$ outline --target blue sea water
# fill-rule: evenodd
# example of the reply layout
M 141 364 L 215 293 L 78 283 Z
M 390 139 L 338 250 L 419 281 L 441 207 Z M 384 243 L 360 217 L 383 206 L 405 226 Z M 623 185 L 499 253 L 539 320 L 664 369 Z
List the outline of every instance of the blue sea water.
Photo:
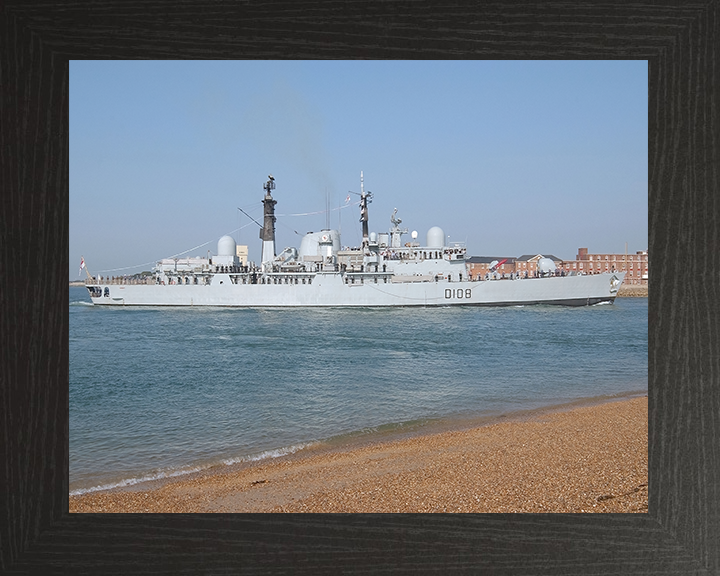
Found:
M 647 393 L 648 298 L 619 298 L 614 304 L 575 308 L 540 306 L 500 308 L 296 309 L 151 308 L 93 307 L 84 287 L 70 287 L 70 494 L 186 473 L 208 467 L 275 456 L 317 443 L 392 430 L 421 429 L 424 423 L 480 419 L 584 399 Z

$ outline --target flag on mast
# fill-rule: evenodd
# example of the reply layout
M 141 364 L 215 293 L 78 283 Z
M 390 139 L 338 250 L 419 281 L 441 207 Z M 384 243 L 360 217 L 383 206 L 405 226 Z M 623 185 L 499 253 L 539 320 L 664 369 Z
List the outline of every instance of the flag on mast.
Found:
M 82 271 L 85 267 L 84 257 L 82 256 L 81 255 L 81 260 L 79 272 L 79 276 L 81 276 L 82 272 Z
M 348 195 L 346 198 L 345 202 L 346 204 L 349 203 L 351 198 L 349 194 Z

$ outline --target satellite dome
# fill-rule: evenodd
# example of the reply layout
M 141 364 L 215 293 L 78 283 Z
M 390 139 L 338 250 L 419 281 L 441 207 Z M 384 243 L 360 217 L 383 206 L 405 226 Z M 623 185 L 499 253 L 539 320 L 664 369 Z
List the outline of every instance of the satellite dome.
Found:
M 218 256 L 235 256 L 236 252 L 236 243 L 234 239 L 229 235 L 225 235 L 219 239 L 218 244 Z
M 427 239 L 426 246 L 430 248 L 443 248 L 445 245 L 445 238 L 444 231 L 440 227 L 434 226 L 428 230 L 427 235 Z
M 552 259 L 545 257 L 541 257 L 538 261 L 537 268 L 540 273 L 545 273 L 554 272 L 556 268 L 554 261 Z

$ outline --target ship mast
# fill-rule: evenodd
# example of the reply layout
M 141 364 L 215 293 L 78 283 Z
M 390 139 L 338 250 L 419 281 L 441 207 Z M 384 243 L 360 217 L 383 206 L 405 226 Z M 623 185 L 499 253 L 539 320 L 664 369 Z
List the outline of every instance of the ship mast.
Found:
M 362 243 L 362 248 L 365 249 L 368 247 L 369 243 L 368 220 L 368 209 L 367 205 L 372 201 L 372 193 L 370 192 L 365 193 L 364 189 L 363 174 L 361 170 L 361 200 L 360 204 L 361 212 L 360 222 L 362 223 L 362 232 L 363 236 Z
M 390 230 L 391 234 L 391 247 L 401 247 L 401 235 L 408 232 L 408 228 L 402 229 L 398 225 L 403 221 L 396 217 L 397 211 L 396 207 L 391 217 L 391 221 L 394 227 Z
M 276 218 L 274 214 L 274 209 L 277 201 L 272 198 L 271 192 L 275 187 L 274 177 L 269 175 L 269 181 L 263 185 L 266 194 L 263 200 L 264 208 L 264 224 L 260 232 L 260 237 L 263 241 L 261 262 L 264 268 L 272 262 L 275 257 L 275 226 Z

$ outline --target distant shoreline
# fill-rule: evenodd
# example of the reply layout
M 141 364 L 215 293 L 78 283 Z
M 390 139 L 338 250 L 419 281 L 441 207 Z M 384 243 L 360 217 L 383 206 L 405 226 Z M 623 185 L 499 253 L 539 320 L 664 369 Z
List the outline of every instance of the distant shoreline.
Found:
M 622 284 L 618 292 L 618 297 L 648 297 L 648 291 L 649 293 L 648 285 L 630 285 Z

